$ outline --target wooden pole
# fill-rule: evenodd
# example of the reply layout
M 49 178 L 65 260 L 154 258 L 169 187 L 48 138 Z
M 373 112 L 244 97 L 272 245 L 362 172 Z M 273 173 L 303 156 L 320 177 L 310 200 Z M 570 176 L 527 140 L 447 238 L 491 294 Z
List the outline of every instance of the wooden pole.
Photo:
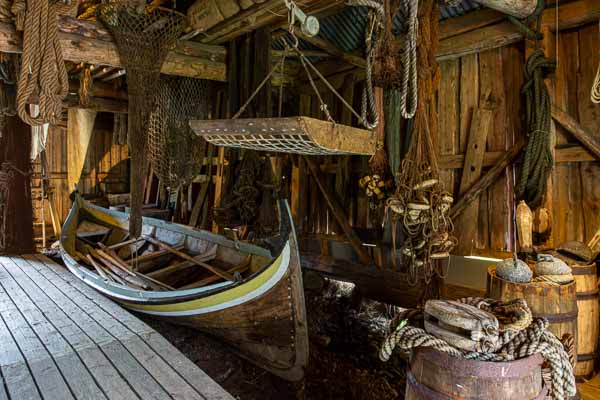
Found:
M 18 117 L 7 117 L 5 126 L 0 133 L 0 171 L 14 174 L 7 189 L 9 193 L 9 202 L 5 205 L 7 212 L 7 219 L 4 223 L 6 229 L 0 235 L 4 234 L 7 240 L 6 248 L 0 248 L 0 252 L 27 253 L 34 251 L 33 218 L 33 211 L 31 193 L 30 156 L 31 136 L 31 128 Z

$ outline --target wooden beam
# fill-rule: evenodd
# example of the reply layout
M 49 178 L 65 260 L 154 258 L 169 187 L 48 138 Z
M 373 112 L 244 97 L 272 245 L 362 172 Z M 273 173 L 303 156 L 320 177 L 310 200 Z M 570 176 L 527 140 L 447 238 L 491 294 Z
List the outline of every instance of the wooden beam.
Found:
M 510 150 L 505 153 L 495 166 L 485 173 L 460 199 L 452 208 L 450 211 L 450 217 L 453 219 L 457 217 L 466 207 L 469 204 L 494 182 L 499 175 L 515 160 L 520 153 L 523 146 L 522 141 L 513 146 Z
M 366 60 L 362 57 L 358 56 L 354 54 L 345 52 L 337 47 L 337 46 L 322 38 L 318 36 L 312 37 L 306 36 L 300 30 L 296 34 L 302 39 L 311 44 L 319 48 L 343 61 L 349 64 L 362 68 L 366 68 Z
M 282 0 L 267 0 L 253 6 L 227 19 L 207 30 L 206 35 L 202 42 L 216 44 L 223 44 L 256 29 L 267 25 L 273 28 L 273 30 L 278 29 L 287 25 L 287 11 L 285 4 Z M 306 14 L 316 16 L 326 15 L 341 9 L 346 6 L 346 0 L 303 0 L 299 5 Z
M 374 267 L 350 262 L 346 260 L 337 260 L 330 256 L 317 255 L 313 253 L 301 252 L 301 267 L 306 270 L 311 270 L 332 278 L 353 283 L 357 285 L 363 295 L 369 298 L 403 307 L 415 307 L 419 298 L 420 290 L 420 286 L 412 286 L 408 284 L 407 274 L 405 274 L 387 269 L 379 270 Z
M 348 218 L 333 192 L 329 190 L 315 161 L 309 157 L 303 156 L 304 159 L 313 177 L 320 189 L 329 207 L 344 233 L 352 245 L 358 256 L 361 263 L 366 264 L 373 264 L 372 260 L 365 249 L 362 242 L 348 222 Z
M 594 135 L 585 129 L 574 119 L 570 115 L 555 107 L 552 108 L 552 118 L 576 138 L 591 152 L 595 155 L 598 160 L 600 160 L 600 144 L 593 138 L 599 134 Z
M 475 0 L 479 3 L 492 9 L 497 10 L 503 13 L 514 16 L 520 18 L 524 18 L 528 17 L 533 14 L 536 8 L 538 1 L 536 0 Z
M 555 163 L 586 162 L 598 160 L 593 154 L 584 147 L 575 145 L 570 145 L 567 147 L 557 147 L 555 150 Z M 462 169 L 464 165 L 465 155 L 463 154 L 457 154 L 455 155 L 445 155 L 440 157 L 439 164 L 440 169 Z M 483 168 L 494 166 L 497 163 L 504 153 L 500 151 L 486 152 L 483 157 Z M 333 167 L 329 167 L 326 172 L 333 173 L 334 171 Z
M 461 16 L 456 17 L 443 20 L 439 25 L 439 31 L 438 36 L 441 41 L 453 36 L 455 36 L 488 26 L 497 23 L 506 19 L 506 15 L 498 11 L 485 8 L 484 9 L 467 13 Z
M 88 21 L 75 23 L 73 18 L 67 17 L 62 17 L 59 22 L 59 37 L 64 59 L 73 62 L 81 62 L 123 68 L 124 66 L 119 57 L 116 45 L 112 40 L 107 40 L 106 31 L 99 23 Z M 165 74 L 192 77 L 220 81 L 226 81 L 226 67 L 224 63 L 175 51 L 169 52 L 161 72 Z M 22 53 L 22 42 L 21 35 L 17 33 L 13 25 L 5 23 L 0 23 L 0 52 L 11 53 Z M 193 47 L 193 43 L 188 46 Z
M 481 10 L 459 17 L 446 20 L 440 23 L 441 38 L 437 55 L 438 60 L 444 60 L 462 57 L 462 56 L 508 45 L 523 40 L 524 36 L 517 26 L 502 18 L 501 15 L 487 10 Z M 565 4 L 560 4 L 558 11 L 560 17 L 558 21 L 558 29 L 561 30 L 574 28 L 600 19 L 600 2 L 595 0 L 578 0 Z M 556 10 L 554 6 L 549 6 L 542 14 L 542 27 L 547 27 L 552 31 L 556 31 Z M 497 22 L 491 25 L 486 23 L 486 19 Z

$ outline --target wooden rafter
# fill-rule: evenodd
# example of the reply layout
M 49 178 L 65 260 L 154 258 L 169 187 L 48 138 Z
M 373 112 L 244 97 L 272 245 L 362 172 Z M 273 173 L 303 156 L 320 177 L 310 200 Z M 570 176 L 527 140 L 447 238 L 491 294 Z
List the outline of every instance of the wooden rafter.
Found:
M 59 19 L 59 35 L 64 59 L 69 61 L 103 65 L 120 68 L 124 67 L 119 57 L 115 43 L 105 29 L 97 22 L 79 20 L 64 16 Z M 220 81 L 226 81 L 226 67 L 224 62 L 213 61 L 210 56 L 200 56 L 201 52 L 206 52 L 208 48 L 204 45 L 200 45 L 190 42 L 185 42 L 169 53 L 161 71 L 166 74 L 192 77 Z M 17 33 L 13 25 L 5 23 L 0 23 L 0 52 L 11 53 L 20 53 L 22 49 L 22 42 L 21 35 Z M 216 57 L 220 57 L 223 50 L 219 49 Z
M 524 36 L 517 26 L 506 20 L 503 14 L 490 10 L 481 10 L 460 17 L 448 19 L 440 23 L 440 35 L 441 39 L 437 55 L 438 60 L 454 59 L 467 55 L 508 45 L 523 40 Z M 596 0 L 578 0 L 568 3 L 559 5 L 558 12 L 560 17 L 558 21 L 558 29 L 561 30 L 574 28 L 600 19 L 600 3 Z M 542 17 L 542 28 L 546 27 L 553 31 L 557 29 L 556 10 L 553 6 L 544 10 Z M 488 21 L 495 21 L 495 23 L 488 23 Z
M 285 4 L 282 0 L 268 0 L 245 9 L 210 28 L 205 33 L 203 43 L 222 44 L 261 27 L 269 25 L 278 28 L 284 26 L 287 22 L 287 16 Z M 308 14 L 319 16 L 326 15 L 339 10 L 346 6 L 346 0 L 304 0 L 296 2 L 299 7 Z

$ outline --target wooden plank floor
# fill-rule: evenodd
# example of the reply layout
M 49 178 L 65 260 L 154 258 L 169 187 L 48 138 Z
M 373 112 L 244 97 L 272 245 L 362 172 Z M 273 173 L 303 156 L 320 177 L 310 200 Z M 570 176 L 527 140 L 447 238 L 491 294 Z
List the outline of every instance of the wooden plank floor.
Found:
M 0 257 L 0 381 L 0 399 L 49 400 L 88 399 L 179 399 L 183 400 L 234 399 L 230 395 L 159 334 L 143 322 L 114 303 L 80 282 L 64 268 L 42 255 L 28 255 L 19 257 Z

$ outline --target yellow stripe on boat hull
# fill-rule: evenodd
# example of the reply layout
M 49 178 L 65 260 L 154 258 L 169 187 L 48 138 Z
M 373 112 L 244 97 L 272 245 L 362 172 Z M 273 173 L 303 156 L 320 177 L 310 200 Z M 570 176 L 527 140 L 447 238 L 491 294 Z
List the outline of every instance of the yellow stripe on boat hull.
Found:
M 157 315 L 168 315 L 177 316 L 199 314 L 205 312 L 215 311 L 221 304 L 226 306 L 223 308 L 231 307 L 233 303 L 243 303 L 242 299 L 254 293 L 248 300 L 258 297 L 279 281 L 288 268 L 290 259 L 290 252 L 289 243 L 287 243 L 284 249 L 268 268 L 251 280 L 243 284 L 216 294 L 199 299 L 169 304 L 156 305 L 148 304 L 137 304 L 120 301 L 121 304 L 133 310 L 145 313 Z M 266 290 L 259 290 L 264 286 Z

